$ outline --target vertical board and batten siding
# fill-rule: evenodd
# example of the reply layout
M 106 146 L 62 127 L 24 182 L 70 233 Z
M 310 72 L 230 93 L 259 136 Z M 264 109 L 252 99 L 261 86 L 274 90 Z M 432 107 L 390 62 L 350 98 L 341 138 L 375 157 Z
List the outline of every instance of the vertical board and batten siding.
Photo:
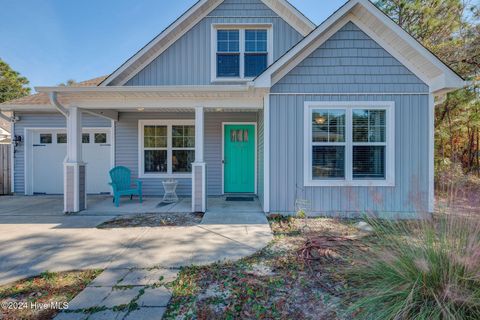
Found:
M 185 34 L 142 70 L 128 81 L 125 85 L 130 86 L 169 85 L 211 85 L 211 25 L 217 23 L 237 23 L 241 24 L 264 23 L 273 24 L 273 57 L 275 61 L 303 38 L 297 31 L 259 0 L 226 0 Z
M 25 128 L 66 128 L 66 120 L 64 116 L 59 113 L 39 113 L 35 114 L 19 113 L 17 111 L 16 115 L 20 117 L 20 121 L 16 122 L 14 127 L 15 133 L 13 134 L 21 136 L 24 138 Z M 14 166 L 15 170 L 14 175 L 14 189 L 15 193 L 23 194 L 25 192 L 24 165 L 24 145 L 22 144 L 15 148 L 14 161 Z M 111 127 L 111 121 L 104 118 L 98 117 L 88 114 L 82 114 L 83 119 L 82 124 L 84 128 L 96 128 Z
M 257 112 L 206 112 L 204 122 L 205 129 L 204 134 L 204 156 L 206 164 L 207 182 L 207 195 L 222 195 L 222 122 L 257 122 Z M 146 113 L 135 113 L 120 113 L 118 122 L 116 126 L 116 141 L 115 145 L 116 165 L 126 166 L 132 170 L 132 174 L 135 179 L 138 177 L 138 121 L 152 119 L 169 119 L 173 120 L 184 119 L 189 119 L 194 120 L 195 116 L 193 112 L 176 113 L 172 112 Z M 146 195 L 162 195 L 164 192 L 162 184 L 163 178 L 143 178 L 143 190 Z M 177 188 L 177 194 L 184 196 L 191 196 L 191 178 L 185 179 L 179 179 L 179 184 Z
M 0 144 L 0 195 L 7 195 L 11 193 L 11 151 L 12 145 L 8 144 Z
M 398 213 L 405 216 L 409 213 L 428 210 L 429 134 L 428 87 L 414 75 L 352 23 L 348 24 L 291 71 L 272 88 L 270 99 L 271 147 L 270 200 L 271 212 L 294 213 L 295 199 L 300 198 L 311 200 L 314 213 L 326 214 L 375 212 L 380 213 Z M 304 105 L 305 101 L 395 101 L 395 187 L 304 187 Z
M 271 133 L 272 140 L 271 144 L 270 201 L 272 212 L 293 212 L 296 198 L 304 198 L 312 202 L 313 211 L 319 213 L 354 212 L 404 212 L 425 211 L 428 203 L 428 95 L 361 95 L 355 96 L 273 95 L 270 101 Z M 395 101 L 395 187 L 304 187 L 303 175 L 304 165 L 303 153 L 304 137 L 304 101 Z

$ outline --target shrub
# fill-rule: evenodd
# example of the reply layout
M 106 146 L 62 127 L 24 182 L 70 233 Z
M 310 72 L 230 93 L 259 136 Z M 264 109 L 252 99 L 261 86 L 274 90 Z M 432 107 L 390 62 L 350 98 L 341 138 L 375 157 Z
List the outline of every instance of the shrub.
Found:
M 352 267 L 348 274 L 354 283 L 352 311 L 358 319 L 480 319 L 480 223 L 472 217 L 442 216 L 428 221 L 416 222 L 388 222 L 372 219 L 368 221 L 374 228 L 373 251 L 363 258 L 364 263 Z

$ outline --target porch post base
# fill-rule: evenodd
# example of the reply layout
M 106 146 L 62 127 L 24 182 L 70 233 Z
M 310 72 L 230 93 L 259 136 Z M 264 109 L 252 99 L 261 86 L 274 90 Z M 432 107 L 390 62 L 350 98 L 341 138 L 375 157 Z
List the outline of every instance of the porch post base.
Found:
M 74 213 L 82 211 L 87 208 L 86 201 L 86 164 L 77 162 L 64 162 L 64 213 Z
M 192 164 L 192 212 L 198 212 L 205 213 L 207 208 L 206 207 L 206 163 L 202 162 L 196 162 Z

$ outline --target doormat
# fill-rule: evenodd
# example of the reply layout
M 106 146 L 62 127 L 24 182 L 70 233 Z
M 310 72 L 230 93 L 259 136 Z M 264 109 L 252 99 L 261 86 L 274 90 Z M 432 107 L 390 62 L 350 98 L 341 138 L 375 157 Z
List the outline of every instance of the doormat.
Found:
M 227 197 L 226 200 L 227 201 L 231 202 L 230 201 L 234 202 L 232 201 L 241 202 L 250 202 L 254 201 L 254 198 L 252 197 Z

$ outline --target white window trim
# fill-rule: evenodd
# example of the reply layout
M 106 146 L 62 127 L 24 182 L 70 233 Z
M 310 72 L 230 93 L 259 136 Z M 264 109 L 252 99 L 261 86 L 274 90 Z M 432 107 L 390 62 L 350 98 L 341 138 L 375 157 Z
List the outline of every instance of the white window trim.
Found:
M 189 173 L 172 173 L 172 163 L 171 161 L 173 149 L 178 149 L 172 147 L 172 126 L 181 125 L 195 125 L 195 120 L 139 120 L 138 125 L 138 158 L 139 178 L 191 178 L 193 174 Z M 167 150 L 167 173 L 144 173 L 144 127 L 149 125 L 167 126 L 167 148 L 162 148 Z M 193 146 L 192 150 L 196 150 Z
M 380 186 L 391 187 L 395 186 L 395 103 L 392 101 L 362 101 L 356 102 L 352 101 L 342 102 L 329 102 L 307 101 L 304 106 L 304 186 L 343 186 L 347 187 L 362 186 Z M 386 179 L 377 179 L 353 180 L 352 168 L 353 158 L 353 145 L 359 145 L 352 142 L 352 109 L 364 109 L 377 109 L 386 110 L 386 123 L 387 127 L 386 132 Z M 346 146 L 345 153 L 345 179 L 336 179 L 314 180 L 312 176 L 312 132 L 311 113 L 313 109 L 342 109 L 346 110 L 346 142 L 337 144 Z M 328 143 L 328 145 L 335 145 L 335 143 Z M 366 145 L 371 145 L 374 143 L 369 143 Z
M 244 77 L 245 67 L 245 30 L 252 29 L 263 29 L 267 30 L 267 69 L 273 62 L 273 24 L 248 24 L 243 23 L 239 24 L 226 24 L 216 23 L 211 25 L 211 82 L 242 82 L 254 80 L 256 77 Z M 217 30 L 223 30 L 240 30 L 239 40 L 240 42 L 240 77 L 217 77 Z

